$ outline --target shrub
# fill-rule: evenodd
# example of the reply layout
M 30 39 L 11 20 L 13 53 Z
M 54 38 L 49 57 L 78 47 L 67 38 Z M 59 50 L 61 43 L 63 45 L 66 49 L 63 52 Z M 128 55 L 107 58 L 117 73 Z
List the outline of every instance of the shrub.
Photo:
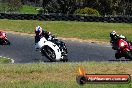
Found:
M 44 13 L 44 9 L 42 8 L 37 8 L 39 9 L 35 9 L 37 10 L 39 14 L 43 14 Z
M 73 13 L 78 14 L 86 14 L 94 16 L 100 16 L 99 12 L 95 9 L 89 8 L 90 7 L 86 7 L 82 9 L 78 9 L 74 11 L 76 12 Z

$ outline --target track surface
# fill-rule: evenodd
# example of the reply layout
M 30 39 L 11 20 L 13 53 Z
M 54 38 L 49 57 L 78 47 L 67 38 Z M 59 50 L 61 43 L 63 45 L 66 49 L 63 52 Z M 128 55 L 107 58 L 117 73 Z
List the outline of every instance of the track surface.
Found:
M 41 60 L 46 61 L 48 61 L 46 57 L 42 57 L 40 53 L 41 52 L 36 52 L 34 49 L 34 37 L 28 36 L 21 36 L 16 34 L 16 35 L 8 33 L 7 36 L 9 40 L 10 40 L 12 44 L 9 47 L 8 45 L 4 46 L 0 46 L 0 56 L 3 56 L 11 58 L 15 60 L 15 63 L 28 63 L 37 62 Z M 70 60 L 70 62 L 74 62 L 91 61 L 105 61 L 114 60 L 114 52 L 111 48 L 110 46 L 106 46 L 106 45 L 103 46 L 91 43 L 85 43 L 74 41 L 63 41 L 67 44 L 68 52 L 69 50 L 68 55 L 68 56 Z

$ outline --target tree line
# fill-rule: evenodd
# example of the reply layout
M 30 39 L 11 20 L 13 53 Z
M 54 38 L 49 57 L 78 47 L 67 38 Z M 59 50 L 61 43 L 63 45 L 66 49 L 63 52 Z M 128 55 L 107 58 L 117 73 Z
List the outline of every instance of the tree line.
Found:
M 84 10 L 81 11 L 84 11 L 84 15 L 86 11 L 85 10 L 84 8 L 86 8 L 87 7 L 98 11 L 100 15 L 104 16 L 105 15 L 132 15 L 132 0 L 3 0 L 4 2 L 8 2 L 8 3 L 12 9 L 13 10 L 14 10 L 21 7 L 23 5 L 30 5 L 40 7 L 44 8 L 43 9 L 43 13 L 54 13 L 71 14 L 75 14 L 76 10 L 80 9 L 84 9 Z M 14 4 L 17 3 L 19 4 Z M 1 1 L 2 3 L 2 0 Z

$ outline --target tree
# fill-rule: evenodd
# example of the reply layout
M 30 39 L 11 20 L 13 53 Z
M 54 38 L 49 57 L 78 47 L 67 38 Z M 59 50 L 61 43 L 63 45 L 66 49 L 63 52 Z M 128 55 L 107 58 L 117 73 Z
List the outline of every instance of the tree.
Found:
M 8 3 L 7 1 L 8 4 L 7 3 L 9 10 L 8 8 L 9 13 L 10 12 L 19 11 L 19 10 L 22 6 L 21 0 L 8 0 Z
M 57 13 L 70 14 L 74 13 L 74 11 L 80 6 L 76 3 L 82 2 L 82 0 L 50 0 L 47 4 L 46 2 L 44 9 L 45 9 L 50 13 Z M 46 0 L 44 0 L 44 1 L 45 1 Z

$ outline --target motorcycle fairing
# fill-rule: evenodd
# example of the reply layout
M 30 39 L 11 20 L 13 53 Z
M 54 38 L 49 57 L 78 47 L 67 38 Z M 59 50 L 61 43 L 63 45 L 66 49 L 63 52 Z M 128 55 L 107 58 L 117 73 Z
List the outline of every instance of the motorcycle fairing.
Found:
M 47 41 L 43 36 L 37 44 L 36 42 L 35 48 L 37 48 L 41 49 L 42 47 L 47 45 L 48 46 L 54 50 L 55 51 L 56 59 L 56 60 L 60 60 L 62 57 L 61 52 L 58 46 L 55 44 L 49 41 Z

